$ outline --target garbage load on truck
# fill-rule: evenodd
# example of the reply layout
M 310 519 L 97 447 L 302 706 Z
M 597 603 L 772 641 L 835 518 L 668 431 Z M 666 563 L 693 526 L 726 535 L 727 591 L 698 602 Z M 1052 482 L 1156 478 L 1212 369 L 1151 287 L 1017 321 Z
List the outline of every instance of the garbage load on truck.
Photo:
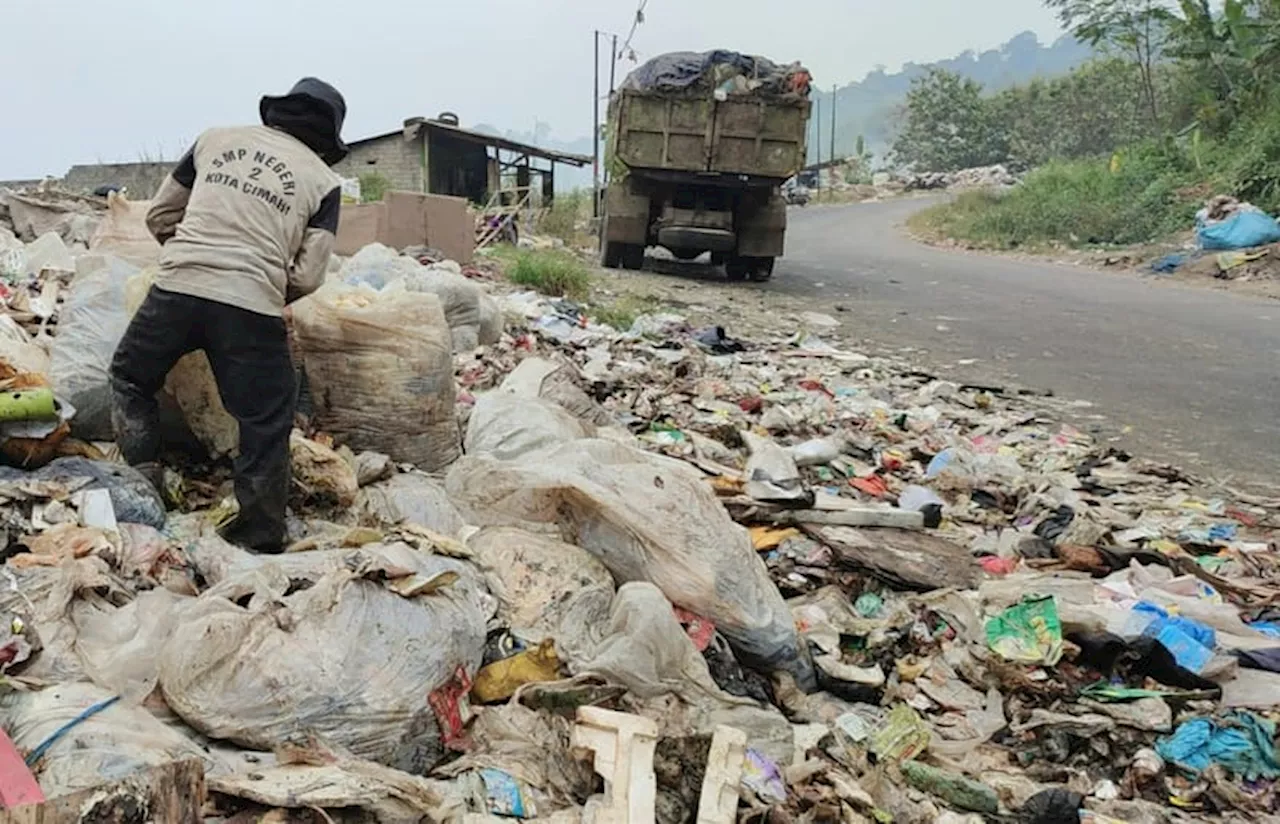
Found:
M 783 254 L 787 204 L 780 187 L 805 165 L 811 75 L 798 63 L 783 66 L 764 58 L 724 50 L 705 53 L 672 53 L 655 58 L 629 74 L 610 102 L 607 159 L 611 179 L 605 194 L 600 247 L 604 267 L 640 269 L 647 246 L 663 246 L 679 259 L 691 260 L 708 251 L 732 280 L 765 280 L 771 276 L 775 259 Z

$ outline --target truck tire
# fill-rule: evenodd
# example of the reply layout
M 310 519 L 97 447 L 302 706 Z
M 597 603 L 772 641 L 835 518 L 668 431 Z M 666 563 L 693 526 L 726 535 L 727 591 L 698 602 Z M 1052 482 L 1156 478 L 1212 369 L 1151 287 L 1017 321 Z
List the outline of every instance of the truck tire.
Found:
M 621 247 L 620 258 L 621 267 L 626 270 L 640 270 L 643 268 L 645 256 L 645 246 L 641 244 L 617 244 Z
M 600 263 L 603 268 L 616 269 L 622 268 L 624 244 L 616 242 L 603 242 L 600 255 Z
M 752 258 L 749 269 L 750 273 L 749 276 L 752 281 L 757 282 L 764 282 L 769 280 L 772 276 L 774 267 L 775 259 L 771 257 L 763 257 L 761 258 Z
M 727 259 L 724 264 L 726 275 L 729 281 L 738 282 L 746 280 L 750 273 L 748 259 L 732 256 Z

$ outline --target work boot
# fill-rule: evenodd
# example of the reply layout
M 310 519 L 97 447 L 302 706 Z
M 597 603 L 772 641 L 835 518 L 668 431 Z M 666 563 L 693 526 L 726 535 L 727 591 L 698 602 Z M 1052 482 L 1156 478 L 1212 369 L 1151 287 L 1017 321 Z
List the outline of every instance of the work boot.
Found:
M 284 553 L 285 547 L 283 542 L 274 536 L 275 530 L 262 528 L 238 515 L 217 531 L 222 539 L 254 554 L 275 555 Z

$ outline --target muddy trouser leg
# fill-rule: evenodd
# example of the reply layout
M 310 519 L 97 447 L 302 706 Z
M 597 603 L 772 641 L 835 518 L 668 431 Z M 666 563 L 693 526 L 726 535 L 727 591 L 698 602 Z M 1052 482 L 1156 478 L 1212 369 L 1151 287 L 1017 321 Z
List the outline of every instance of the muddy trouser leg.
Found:
M 210 304 L 203 346 L 215 375 L 223 405 L 239 423 L 239 455 L 235 461 L 235 490 L 240 514 L 223 532 L 224 539 L 257 552 L 281 552 L 286 530 L 285 518 L 291 479 L 289 444 L 297 393 L 296 376 L 290 356 L 284 321 L 280 317 L 268 316 L 224 304 Z
M 162 447 L 157 394 L 163 386 L 169 371 L 179 359 L 193 348 L 192 341 L 197 337 L 201 308 L 205 302 L 198 298 L 159 289 L 153 287 L 131 321 L 114 354 L 110 368 L 110 380 L 112 395 L 111 418 L 118 445 L 126 462 L 134 466 L 158 461 Z

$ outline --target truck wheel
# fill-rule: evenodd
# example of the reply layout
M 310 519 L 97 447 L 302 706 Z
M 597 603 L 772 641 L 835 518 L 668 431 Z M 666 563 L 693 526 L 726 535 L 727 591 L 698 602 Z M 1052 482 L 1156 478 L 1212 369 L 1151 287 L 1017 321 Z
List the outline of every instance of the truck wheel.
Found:
M 727 254 L 723 252 L 711 252 L 710 261 L 713 266 L 724 266 L 729 259 Z
M 640 270 L 643 268 L 645 255 L 645 246 L 642 244 L 617 244 L 621 247 L 620 258 L 621 268 L 628 270 Z
M 775 259 L 771 257 L 764 257 L 751 259 L 750 272 L 750 280 L 757 282 L 761 282 L 768 281 L 772 276 L 774 267 Z
M 731 281 L 743 281 L 747 279 L 750 273 L 749 258 L 730 257 L 724 264 L 727 277 Z
M 600 263 L 603 268 L 617 269 L 622 267 L 623 253 L 624 244 L 616 242 L 604 242 L 602 246 L 600 257 Z

